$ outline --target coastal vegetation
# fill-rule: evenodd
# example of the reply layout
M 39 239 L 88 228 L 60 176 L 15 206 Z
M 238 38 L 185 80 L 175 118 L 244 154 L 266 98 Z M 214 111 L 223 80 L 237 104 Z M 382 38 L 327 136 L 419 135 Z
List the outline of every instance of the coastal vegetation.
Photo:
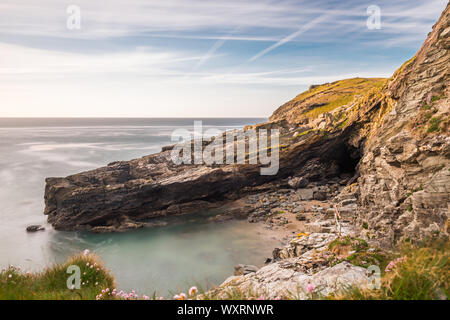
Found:
M 349 237 L 342 237 L 331 242 L 327 249 L 334 253 L 331 264 L 347 261 L 355 265 L 364 267 L 375 264 L 379 266 L 381 270 L 380 288 L 375 290 L 364 287 L 348 287 L 337 293 L 327 296 L 323 296 L 315 292 L 315 288 L 311 287 L 305 289 L 310 293 L 309 299 L 368 300 L 417 300 L 446 299 L 450 298 L 450 266 L 449 262 L 450 254 L 450 242 L 435 239 L 422 243 L 416 243 L 404 242 L 393 251 L 384 251 L 370 247 L 365 240 Z M 64 263 L 51 266 L 40 272 L 25 272 L 19 268 L 12 266 L 0 272 L 0 300 L 158 300 L 165 299 L 156 295 L 139 295 L 132 291 L 128 293 L 117 289 L 113 275 L 105 268 L 97 255 L 89 253 L 74 256 Z M 182 300 L 192 299 L 205 300 L 227 299 L 232 300 L 262 300 L 267 299 L 264 293 L 251 290 L 243 290 L 237 287 L 227 292 L 225 297 L 217 295 L 216 291 L 203 289 L 199 286 L 193 286 L 188 291 L 175 294 L 169 299 Z M 67 280 L 70 275 L 67 271 L 69 266 L 77 265 L 81 271 L 81 285 L 79 289 L 67 287 Z M 296 294 L 287 294 L 283 299 L 297 299 Z
M 351 78 L 323 84 L 310 87 L 310 89 L 298 95 L 275 111 L 270 120 L 275 121 L 288 118 L 294 121 L 300 121 L 307 118 L 314 119 L 327 112 L 330 112 L 341 106 L 350 105 L 357 102 L 359 98 L 366 95 L 369 91 L 374 90 L 378 91 L 386 84 L 386 79 L 382 78 Z
M 448 300 L 450 297 L 450 266 L 449 262 L 450 254 L 450 244 L 448 241 L 430 240 L 428 242 L 420 244 L 412 244 L 405 241 L 395 253 L 391 254 L 391 261 L 382 269 L 381 286 L 379 290 L 372 290 L 356 287 L 347 289 L 342 293 L 327 298 L 333 299 L 370 300 Z
M 39 272 L 33 272 L 25 271 L 20 268 L 12 266 L 5 269 L 0 272 L 0 300 L 94 300 L 102 290 L 116 287 L 114 278 L 110 272 L 105 268 L 100 258 L 96 255 L 85 252 L 85 254 L 79 254 L 68 259 L 65 263 L 52 265 Z M 70 287 L 67 282 L 71 275 L 68 271 L 70 266 L 74 266 L 79 267 L 80 273 L 80 289 Z

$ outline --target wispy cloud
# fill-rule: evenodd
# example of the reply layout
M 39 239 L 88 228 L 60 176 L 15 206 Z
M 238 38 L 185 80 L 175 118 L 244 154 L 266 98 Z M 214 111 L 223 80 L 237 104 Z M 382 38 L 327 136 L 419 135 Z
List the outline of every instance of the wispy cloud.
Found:
M 366 18 L 365 6 L 359 1 L 341 1 L 336 9 L 335 1 L 323 0 L 311 1 L 289 0 L 262 2 L 247 0 L 229 0 L 225 1 L 215 0 L 202 1 L 198 0 L 174 0 L 156 1 L 134 0 L 109 0 L 107 3 L 87 0 L 70 1 L 66 0 L 42 0 L 38 2 L 32 2 L 28 0 L 3 0 L 0 4 L 0 35 L 18 35 L 72 38 L 100 39 L 105 38 L 142 35 L 162 37 L 211 38 L 222 40 L 256 40 L 271 39 L 282 42 L 285 34 L 299 32 L 299 25 L 307 25 L 313 16 L 322 15 L 333 12 L 334 18 L 323 25 L 319 24 L 308 30 L 308 40 L 314 40 L 314 35 L 325 31 L 329 36 L 338 31 L 341 37 L 356 30 L 342 28 L 346 26 L 363 25 L 357 32 L 363 32 Z M 400 0 L 394 2 L 389 0 L 381 0 L 376 3 L 381 7 L 382 13 L 383 32 L 394 34 L 400 30 L 402 34 L 424 32 L 446 4 L 446 0 L 430 0 L 426 1 Z M 67 30 L 66 25 L 67 14 L 66 9 L 69 4 L 76 4 L 81 8 L 82 18 L 82 30 Z M 239 34 L 231 35 L 225 39 L 223 35 L 237 26 L 241 26 Z
M 277 103 L 293 96 L 310 84 L 337 80 L 341 78 L 359 76 L 388 76 L 419 47 L 448 0 L 379 0 L 374 3 L 381 7 L 381 30 L 368 30 L 366 26 L 366 8 L 370 3 L 362 3 L 358 0 L 282 0 L 278 1 L 230 0 L 109 0 L 105 2 L 86 0 L 1 0 L 0 6 L 0 101 L 9 107 L 0 109 L 0 116 L 20 114 L 47 115 L 120 115 L 129 111 L 134 115 L 186 115 L 191 107 L 199 114 L 223 107 L 222 113 L 215 111 L 209 115 L 267 115 Z M 66 29 L 67 5 L 76 4 L 81 8 L 81 30 Z
M 301 26 L 300 29 L 293 33 L 285 37 L 274 44 L 263 50 L 258 53 L 250 58 L 248 61 L 249 62 L 253 61 L 259 58 L 273 50 L 286 43 L 296 38 L 300 35 L 306 32 L 312 28 L 319 23 L 331 17 L 333 15 L 330 13 L 326 13 Z

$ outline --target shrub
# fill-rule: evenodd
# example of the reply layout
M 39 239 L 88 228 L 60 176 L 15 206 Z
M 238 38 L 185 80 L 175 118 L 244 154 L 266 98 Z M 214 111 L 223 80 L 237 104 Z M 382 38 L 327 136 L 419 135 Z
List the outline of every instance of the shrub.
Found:
M 424 244 L 414 245 L 410 243 L 405 243 L 397 254 L 398 258 L 393 259 L 384 273 L 381 280 L 381 288 L 378 290 L 373 290 L 357 288 L 352 288 L 341 294 L 327 298 L 336 299 L 345 299 L 366 300 L 370 299 L 393 300 L 417 300 L 448 299 L 450 296 L 450 268 L 449 264 L 450 248 L 449 241 L 444 241 L 435 240 Z

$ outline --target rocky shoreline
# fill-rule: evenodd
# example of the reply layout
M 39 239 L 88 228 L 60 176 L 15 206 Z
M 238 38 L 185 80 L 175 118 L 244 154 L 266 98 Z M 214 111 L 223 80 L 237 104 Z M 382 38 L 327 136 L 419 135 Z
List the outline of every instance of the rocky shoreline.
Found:
M 308 295 L 307 284 L 320 289 L 321 294 L 328 295 L 339 289 L 340 283 L 368 285 L 370 279 L 367 269 L 344 260 L 362 251 L 367 258 L 379 247 L 388 248 L 403 240 L 413 241 L 431 238 L 448 238 L 450 231 L 450 100 L 449 96 L 450 34 L 450 5 L 448 5 L 420 50 L 388 79 L 350 79 L 314 86 L 276 110 L 268 122 L 244 128 L 242 132 L 251 129 L 276 129 L 280 130 L 279 153 L 279 172 L 273 176 L 260 175 L 261 164 L 195 165 L 175 165 L 170 158 L 171 147 L 166 147 L 159 153 L 130 161 L 114 162 L 105 167 L 63 178 L 47 178 L 45 194 L 45 215 L 56 230 L 90 230 L 94 232 L 118 232 L 150 225 L 153 218 L 192 213 L 212 208 L 219 213 L 211 220 L 246 219 L 251 223 L 263 222 L 267 228 L 283 230 L 289 242 L 285 247 L 275 249 L 273 256 L 267 259 L 268 265 L 260 269 L 242 266 L 238 268 L 240 275 L 232 277 L 216 289 L 219 296 L 231 288 L 264 291 L 272 298 L 286 297 L 286 291 L 305 299 Z M 332 251 L 332 243 L 343 239 L 346 244 L 340 247 L 344 252 Z M 359 265 L 376 264 L 376 260 L 363 260 Z

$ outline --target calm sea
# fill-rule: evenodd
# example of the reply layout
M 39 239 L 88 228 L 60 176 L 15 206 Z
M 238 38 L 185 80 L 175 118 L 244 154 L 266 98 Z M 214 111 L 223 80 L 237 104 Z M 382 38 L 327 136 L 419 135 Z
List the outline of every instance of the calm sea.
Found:
M 99 254 L 116 278 L 120 289 L 127 290 L 133 289 L 142 294 L 152 294 L 155 290 L 158 294 L 167 295 L 182 290 L 193 284 L 218 284 L 233 272 L 233 266 L 238 263 L 262 265 L 262 256 L 269 256 L 274 244 L 268 243 L 256 227 L 244 221 L 233 221 L 221 223 L 207 223 L 202 213 L 175 219 L 168 227 L 148 228 L 117 234 L 93 234 L 85 232 L 57 232 L 47 223 L 43 212 L 44 178 L 49 177 L 64 176 L 99 167 L 113 161 L 128 160 L 160 151 L 162 146 L 171 144 L 171 134 L 174 129 L 181 128 L 193 129 L 194 119 L 48 119 L 41 118 L 26 119 L 0 118 L 0 267 L 11 265 L 19 266 L 25 270 L 38 270 L 50 264 L 63 261 L 69 256 L 87 248 Z M 215 128 L 226 130 L 262 122 L 267 119 L 219 118 L 202 119 L 204 129 Z M 46 228 L 44 232 L 26 233 L 25 227 L 32 224 L 43 224 Z

